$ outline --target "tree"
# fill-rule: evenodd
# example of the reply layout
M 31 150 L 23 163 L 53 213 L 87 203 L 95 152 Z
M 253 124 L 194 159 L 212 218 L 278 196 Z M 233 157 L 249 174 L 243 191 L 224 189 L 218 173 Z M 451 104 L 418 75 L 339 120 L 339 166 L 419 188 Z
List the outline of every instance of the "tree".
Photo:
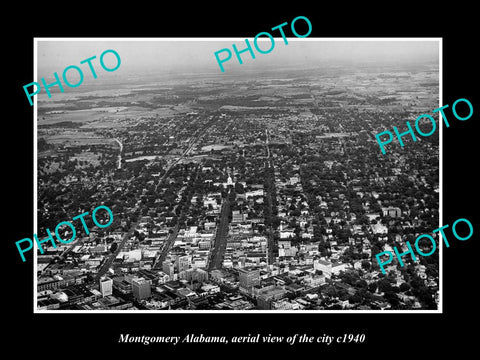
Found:
M 92 274 L 92 272 L 91 274 L 90 272 L 86 274 L 85 283 L 89 283 L 93 282 L 95 278 L 94 277 Z
M 115 242 L 113 242 L 110 248 L 110 252 L 113 253 L 117 250 L 118 246 L 119 245 Z
M 384 297 L 394 309 L 395 308 L 400 304 L 400 302 L 397 296 L 394 292 L 390 291 L 386 291 Z
M 356 280 L 355 286 L 356 288 L 363 289 L 367 289 L 368 287 L 368 285 L 366 281 L 362 279 L 357 281 Z
M 337 294 L 336 288 L 333 286 L 331 285 L 327 287 L 326 288 L 323 292 L 323 294 L 327 296 L 332 297 L 336 296 Z
M 361 296 L 359 294 L 355 294 L 350 296 L 349 297 L 348 299 L 350 303 L 354 304 L 356 303 L 360 303 L 362 300 Z
M 377 283 L 379 291 L 384 292 L 391 292 L 392 290 L 392 288 L 390 282 L 386 279 L 385 278 L 377 281 Z
M 401 292 L 405 292 L 409 290 L 410 290 L 411 286 L 407 283 L 405 282 L 401 284 L 399 288 Z

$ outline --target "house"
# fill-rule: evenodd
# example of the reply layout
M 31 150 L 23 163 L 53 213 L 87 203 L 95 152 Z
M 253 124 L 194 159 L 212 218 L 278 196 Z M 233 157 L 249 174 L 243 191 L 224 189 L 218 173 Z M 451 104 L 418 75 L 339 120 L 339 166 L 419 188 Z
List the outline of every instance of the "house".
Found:
M 337 262 L 333 262 L 332 265 L 331 270 L 333 274 L 338 275 L 339 275 L 341 271 L 345 271 L 350 266 L 347 264 Z
M 386 234 L 388 233 L 388 229 L 385 225 L 378 223 L 376 224 L 370 225 L 370 227 L 373 233 L 376 234 Z
M 399 207 L 383 207 L 381 208 L 383 216 L 398 217 L 400 217 L 402 213 Z
M 330 278 L 332 273 L 332 263 L 326 260 L 321 259 L 317 259 L 313 261 L 314 267 L 315 268 L 313 269 L 322 271 L 323 274 L 328 278 Z

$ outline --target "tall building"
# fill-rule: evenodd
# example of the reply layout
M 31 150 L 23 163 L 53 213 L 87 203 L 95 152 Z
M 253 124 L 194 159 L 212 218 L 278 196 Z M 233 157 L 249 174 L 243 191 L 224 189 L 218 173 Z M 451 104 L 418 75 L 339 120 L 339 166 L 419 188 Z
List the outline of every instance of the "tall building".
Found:
M 179 274 L 180 279 L 183 279 L 189 281 L 197 281 L 200 283 L 202 283 L 208 280 L 208 272 L 202 269 L 195 269 L 191 268 L 185 271 L 184 271 Z
M 179 256 L 176 260 L 176 264 L 178 272 L 178 273 L 188 270 L 191 266 L 190 256 L 186 255 L 182 256 Z
M 274 286 L 273 288 L 269 288 L 265 291 L 261 291 L 257 298 L 257 308 L 259 309 L 270 310 L 272 307 L 272 302 L 283 298 L 286 296 L 288 291 L 282 287 L 278 286 Z
M 102 297 L 106 297 L 107 296 L 112 295 L 113 289 L 113 280 L 109 278 L 102 278 L 99 280 L 100 290 Z
M 171 261 L 167 260 L 162 262 L 162 269 L 165 274 L 169 275 L 170 278 L 173 279 L 174 269 L 174 265 Z
M 239 223 L 245 221 L 245 216 L 238 210 L 233 210 L 232 213 L 232 224 Z
M 141 300 L 147 298 L 151 296 L 151 282 L 148 280 L 143 279 L 145 278 L 138 278 L 138 277 L 132 279 L 132 289 L 133 295 L 137 300 Z
M 242 268 L 244 269 L 239 269 L 239 282 L 240 288 L 249 292 L 251 292 L 253 287 L 254 286 L 260 284 L 260 273 L 259 269 L 246 269 Z

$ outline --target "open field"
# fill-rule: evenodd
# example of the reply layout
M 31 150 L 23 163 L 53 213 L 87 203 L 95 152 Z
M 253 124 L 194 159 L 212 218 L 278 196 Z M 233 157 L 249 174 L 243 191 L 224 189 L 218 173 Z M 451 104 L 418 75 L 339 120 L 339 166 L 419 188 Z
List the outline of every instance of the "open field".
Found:
M 106 139 L 94 133 L 81 132 L 71 131 L 66 131 L 60 134 L 47 135 L 46 138 L 47 142 L 54 144 L 84 145 L 104 145 L 110 143 L 113 145 L 115 141 L 112 139 Z

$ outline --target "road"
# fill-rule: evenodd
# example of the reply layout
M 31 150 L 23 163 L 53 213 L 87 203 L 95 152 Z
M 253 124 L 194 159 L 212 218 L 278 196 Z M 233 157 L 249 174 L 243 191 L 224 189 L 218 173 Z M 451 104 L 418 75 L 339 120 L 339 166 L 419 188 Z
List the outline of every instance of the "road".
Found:
M 120 148 L 118 158 L 118 169 L 121 169 L 122 153 L 123 149 L 123 145 L 120 141 L 119 139 L 115 138 L 113 139 L 119 144 Z
M 214 247 L 211 254 L 210 259 L 208 266 L 208 270 L 218 269 L 222 267 L 223 258 L 226 249 L 228 228 L 229 224 L 229 219 L 230 205 L 227 197 L 223 201 L 220 218 L 219 226 L 216 234 Z
M 177 223 L 172 232 L 169 236 L 164 245 L 160 253 L 156 258 L 154 262 L 152 267 L 155 269 L 162 269 L 162 264 L 173 245 L 178 234 L 180 226 L 181 225 Z M 200 169 L 200 165 L 197 164 L 195 172 L 194 181 L 196 180 L 199 174 Z M 184 214 L 184 210 L 183 208 L 178 216 L 179 220 Z M 191 195 L 186 199 L 185 203 L 189 204 L 191 200 Z M 173 212 L 176 213 L 179 203 L 174 206 Z
M 133 235 L 133 233 L 139 222 L 139 220 L 134 223 L 131 226 L 128 232 L 124 235 L 115 252 L 109 256 L 109 257 L 104 263 L 98 272 L 94 279 L 97 281 L 106 273 L 111 266 L 116 257 L 119 253 L 123 247 L 126 241 L 129 237 Z
M 173 245 L 178 234 L 179 229 L 179 225 L 177 224 L 174 228 L 172 233 L 170 234 L 169 234 L 168 238 L 163 247 L 162 250 L 155 260 L 152 268 L 156 270 L 161 270 L 162 268 L 162 264 Z
M 269 145 L 269 133 L 267 128 L 265 131 L 266 140 L 265 141 L 265 145 L 267 152 L 267 160 L 265 163 L 265 171 L 269 173 L 268 175 L 271 186 L 275 186 L 274 177 L 274 168 L 270 150 Z M 268 228 L 267 251 L 267 264 L 273 264 L 274 260 L 274 235 L 273 237 L 274 232 L 271 223 Z M 272 198 L 271 189 L 266 193 L 266 203 L 270 208 L 270 212 L 272 219 L 273 217 Z
M 207 131 L 217 120 L 217 115 L 211 120 L 210 120 L 206 126 L 199 130 L 194 136 L 193 134 L 187 147 L 180 157 L 170 164 L 163 175 L 159 179 L 155 189 L 156 192 L 164 179 L 168 175 L 175 165 L 176 165 L 183 159 L 188 156 L 190 152 L 193 148 L 200 140 Z

